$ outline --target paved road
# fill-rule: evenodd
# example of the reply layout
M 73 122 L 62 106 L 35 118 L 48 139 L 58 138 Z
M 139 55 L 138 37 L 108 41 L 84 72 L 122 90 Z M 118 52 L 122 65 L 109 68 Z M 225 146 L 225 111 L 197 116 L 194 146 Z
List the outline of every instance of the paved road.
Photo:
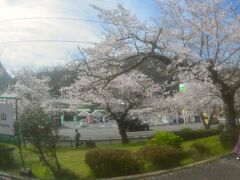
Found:
M 78 128 L 82 139 L 95 139 L 114 138 L 120 138 L 120 137 L 117 126 L 113 123 L 108 123 L 104 124 L 92 124 L 88 127 L 82 128 Z M 191 124 L 168 125 L 158 126 L 151 126 L 150 129 L 152 130 L 148 131 L 132 132 L 128 132 L 128 136 L 134 137 L 145 136 L 149 136 L 153 134 L 155 132 L 160 130 L 163 131 L 170 131 L 179 130 L 183 128 L 189 127 L 193 129 L 199 129 L 204 127 L 201 123 L 193 123 Z M 66 122 L 68 123 L 65 123 L 65 128 L 60 129 L 60 135 L 63 136 L 73 138 L 75 134 L 74 130 L 75 128 L 74 124 L 70 122 Z
M 145 180 L 240 180 L 240 161 L 235 159 L 235 155 L 230 155 L 230 156 L 222 158 L 222 159 L 212 162 L 206 164 L 202 164 L 191 168 L 178 171 L 167 174 L 161 175 L 157 177 L 152 177 L 142 178 Z

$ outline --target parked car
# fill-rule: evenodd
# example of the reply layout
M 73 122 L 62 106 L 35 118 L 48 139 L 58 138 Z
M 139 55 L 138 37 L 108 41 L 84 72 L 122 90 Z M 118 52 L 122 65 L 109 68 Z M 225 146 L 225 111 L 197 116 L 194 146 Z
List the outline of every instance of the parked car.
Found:
M 176 117 L 173 119 L 173 123 L 178 124 L 183 124 L 184 123 L 184 119 L 181 117 Z
M 101 117 L 94 117 L 93 119 L 92 117 L 92 122 L 95 123 L 102 123 L 103 122 L 103 118 Z
M 150 129 L 149 123 L 145 122 L 142 121 L 137 118 L 135 119 L 133 119 L 126 121 L 126 129 L 128 132 L 133 131 L 149 131 Z
M 193 115 L 193 122 L 196 123 L 201 123 L 202 121 L 201 116 L 199 115 Z
M 84 127 L 88 127 L 88 124 L 87 119 L 83 119 L 79 121 L 81 122 L 80 123 L 78 127 L 80 128 Z

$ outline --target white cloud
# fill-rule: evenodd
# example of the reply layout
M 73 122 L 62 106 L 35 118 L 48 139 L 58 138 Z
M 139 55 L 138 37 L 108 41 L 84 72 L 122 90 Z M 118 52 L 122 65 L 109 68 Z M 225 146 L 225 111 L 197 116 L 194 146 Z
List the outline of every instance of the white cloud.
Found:
M 55 40 L 70 40 L 91 41 L 95 42 L 101 39 L 99 28 L 99 25 L 84 21 L 59 20 L 29 19 L 21 20 L 16 18 L 48 17 L 67 17 L 91 19 L 96 19 L 96 12 L 88 4 L 93 4 L 103 8 L 113 8 L 116 4 L 121 3 L 136 12 L 139 12 L 139 6 L 134 7 L 137 4 L 132 2 L 135 0 L 127 0 L 123 1 L 117 0 L 89 0 L 91 1 L 83 0 L 0 0 L 0 60 L 9 69 L 24 66 L 45 66 L 63 64 L 68 61 L 76 49 L 77 46 L 86 46 L 86 44 L 66 43 L 48 43 L 44 42 L 32 43 L 5 43 L 11 41 L 34 40 L 50 39 Z M 5 20 L 7 19 L 16 19 L 14 20 Z

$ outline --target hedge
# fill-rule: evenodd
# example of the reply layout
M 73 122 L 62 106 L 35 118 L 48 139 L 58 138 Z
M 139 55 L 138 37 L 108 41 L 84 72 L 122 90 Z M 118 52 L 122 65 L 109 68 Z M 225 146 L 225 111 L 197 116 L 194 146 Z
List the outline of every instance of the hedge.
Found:
M 171 132 L 161 131 L 163 132 L 158 132 L 149 140 L 148 144 L 155 145 L 168 145 L 172 146 L 176 148 L 181 148 L 181 145 L 183 141 L 183 139 L 177 135 Z
M 139 150 L 138 152 L 139 158 L 143 158 L 145 161 L 150 163 L 155 167 L 158 169 L 166 169 L 176 167 L 180 165 L 180 162 L 183 157 L 182 155 L 182 151 L 175 147 L 170 145 L 147 145 Z
M 210 148 L 204 144 L 199 142 L 194 142 L 190 147 L 190 148 L 188 152 L 190 157 L 196 161 L 197 160 L 199 160 L 203 159 L 203 158 L 211 155 Z
M 126 150 L 114 149 L 107 149 L 103 148 L 105 149 L 97 149 L 89 150 L 86 155 L 85 157 L 85 161 L 87 165 L 88 165 L 95 176 L 99 178 L 108 177 L 122 176 L 125 175 L 137 174 L 141 172 L 143 168 L 143 164 L 137 159 L 136 159 L 132 153 Z
M 207 129 L 193 130 L 189 128 L 185 128 L 179 131 L 175 131 L 174 133 L 180 137 L 185 141 L 190 140 L 196 140 L 194 139 L 204 138 L 212 136 L 219 135 L 220 133 L 219 129 Z

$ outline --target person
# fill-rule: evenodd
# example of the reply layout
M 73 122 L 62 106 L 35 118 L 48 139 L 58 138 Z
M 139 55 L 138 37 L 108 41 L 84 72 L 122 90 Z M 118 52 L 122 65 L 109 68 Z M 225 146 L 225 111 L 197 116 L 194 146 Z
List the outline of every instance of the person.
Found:
M 236 144 L 234 149 L 234 153 L 237 155 L 236 159 L 239 160 L 240 158 L 240 136 L 239 134 L 238 140 Z
M 78 148 L 80 144 L 80 139 L 81 135 L 78 131 L 78 129 L 75 129 L 75 134 L 76 132 L 75 137 L 75 144 L 76 148 Z

